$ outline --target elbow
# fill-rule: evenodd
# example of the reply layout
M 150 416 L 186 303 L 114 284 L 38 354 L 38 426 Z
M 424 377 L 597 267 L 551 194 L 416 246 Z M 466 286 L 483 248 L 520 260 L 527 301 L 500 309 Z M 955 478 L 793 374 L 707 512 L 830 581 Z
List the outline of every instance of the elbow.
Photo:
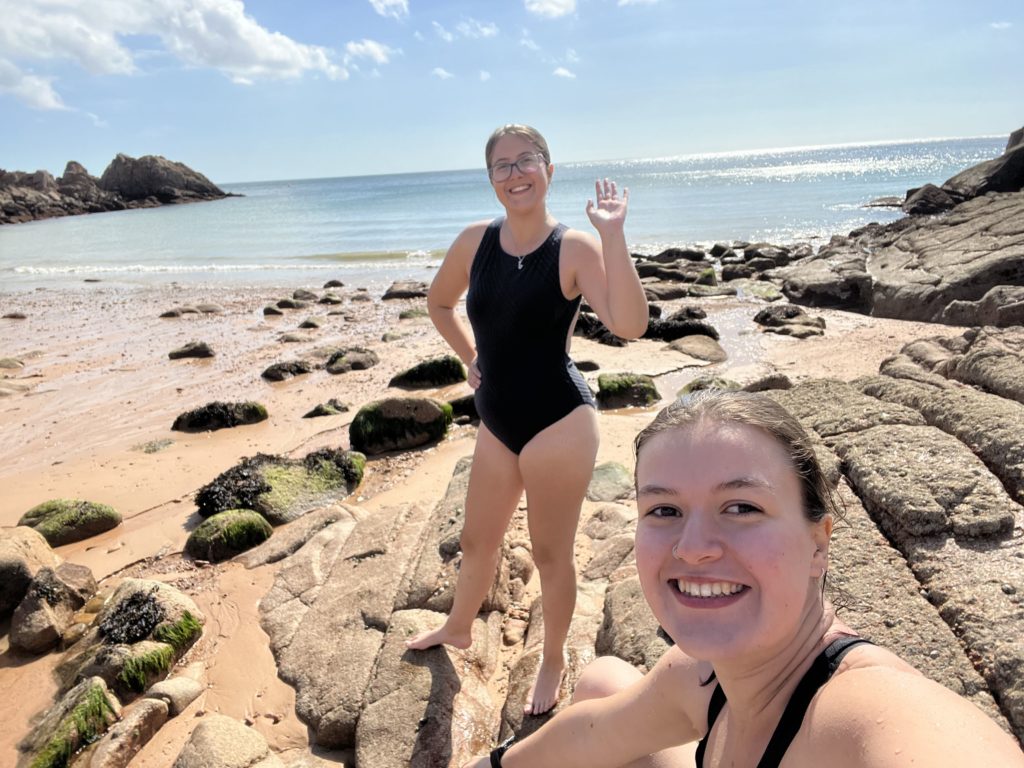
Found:
M 618 337 L 627 340 L 636 340 L 643 336 L 648 327 L 648 319 L 646 316 L 629 322 L 617 323 L 613 326 L 608 326 L 609 330 Z

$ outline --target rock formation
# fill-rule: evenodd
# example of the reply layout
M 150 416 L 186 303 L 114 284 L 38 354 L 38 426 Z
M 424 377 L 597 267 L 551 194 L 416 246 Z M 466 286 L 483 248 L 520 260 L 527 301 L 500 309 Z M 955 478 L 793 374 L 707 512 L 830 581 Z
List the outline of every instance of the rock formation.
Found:
M 150 154 L 137 159 L 119 153 L 99 178 L 90 175 L 82 165 L 74 161 L 68 162 L 63 175 L 56 180 L 48 171 L 41 170 L 31 173 L 0 170 L 0 224 L 13 223 L 71 215 L 157 206 L 164 204 L 220 199 L 229 196 L 201 174 L 180 163 Z

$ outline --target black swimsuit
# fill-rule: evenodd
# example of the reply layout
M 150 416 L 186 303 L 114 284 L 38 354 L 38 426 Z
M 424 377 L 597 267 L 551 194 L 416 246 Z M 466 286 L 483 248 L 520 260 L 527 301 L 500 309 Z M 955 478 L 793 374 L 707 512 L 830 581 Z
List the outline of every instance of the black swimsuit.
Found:
M 500 246 L 499 231 L 503 220 L 499 218 L 488 226 L 472 263 L 467 300 L 467 312 L 475 337 L 481 384 L 475 394 L 475 404 L 483 424 L 506 446 L 517 455 L 535 435 L 583 404 L 594 406 L 593 394 L 565 350 L 582 298 L 567 300 L 562 293 L 559 276 L 559 256 L 562 237 L 567 227 L 559 223 L 540 247 L 521 258 L 508 255 Z
M 857 645 L 871 642 L 863 638 L 846 636 L 839 638 L 826 647 L 816 658 L 795 689 L 756 768 L 775 768 L 779 766 L 786 751 L 799 730 L 810 702 L 819 689 L 832 677 L 845 653 Z M 708 731 L 698 744 L 695 755 L 697 768 L 703 768 L 703 760 L 709 737 L 715 721 L 726 701 L 726 697 L 720 685 L 716 686 L 709 703 L 708 714 Z

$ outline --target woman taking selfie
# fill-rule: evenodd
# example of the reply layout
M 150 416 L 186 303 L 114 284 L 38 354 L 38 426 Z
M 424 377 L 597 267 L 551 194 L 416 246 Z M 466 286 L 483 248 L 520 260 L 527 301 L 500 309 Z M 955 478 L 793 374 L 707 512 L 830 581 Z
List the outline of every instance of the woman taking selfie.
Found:
M 896 768 L 900 766 L 1024 766 L 1024 757 L 1015 742 L 974 705 L 929 679 L 894 654 L 863 639 L 837 619 L 823 592 L 836 504 L 801 424 L 767 395 L 702 391 L 663 410 L 635 440 L 638 517 L 635 547 L 636 565 L 646 600 L 674 644 L 646 676 L 616 657 L 600 658 L 583 670 L 572 705 L 523 741 L 469 763 L 472 768 L 670 766 L 761 768 Z

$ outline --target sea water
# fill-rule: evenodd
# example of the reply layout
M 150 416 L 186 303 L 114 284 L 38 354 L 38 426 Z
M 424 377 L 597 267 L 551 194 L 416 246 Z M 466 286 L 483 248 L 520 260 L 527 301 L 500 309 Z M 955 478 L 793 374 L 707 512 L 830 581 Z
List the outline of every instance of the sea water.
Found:
M 217 285 L 318 285 L 334 277 L 349 285 L 380 289 L 396 279 L 428 280 L 450 242 L 468 222 L 499 216 L 502 211 L 482 169 L 220 185 L 238 196 L 212 202 L 69 217 L 0 227 L 0 293 L 81 286 L 87 279 L 132 286 L 171 282 Z M 929 182 L 939 184 L 962 169 L 1002 153 L 1006 138 L 986 137 L 764 150 L 594 162 L 557 162 L 549 197 L 549 210 L 571 227 L 592 230 L 585 214 L 586 199 L 594 195 L 594 180 L 606 177 L 631 190 L 626 235 L 633 252 L 653 253 L 670 246 L 703 245 L 736 239 L 787 244 L 806 242 L 817 245 L 871 221 L 886 222 L 903 215 L 897 210 L 864 207 L 879 196 L 902 196 L 908 189 Z

